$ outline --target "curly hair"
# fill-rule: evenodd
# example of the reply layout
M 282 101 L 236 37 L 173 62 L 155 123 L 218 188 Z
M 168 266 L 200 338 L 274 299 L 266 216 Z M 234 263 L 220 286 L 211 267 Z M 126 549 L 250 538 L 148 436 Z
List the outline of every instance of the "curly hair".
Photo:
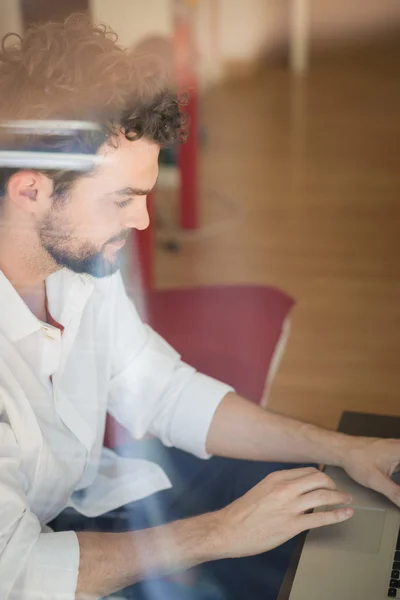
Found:
M 167 79 L 167 70 L 155 56 L 135 54 L 117 45 L 117 34 L 106 25 L 93 25 L 85 14 L 74 14 L 61 23 L 51 22 L 34 26 L 27 30 L 23 37 L 12 33 L 2 39 L 0 54 L 0 119 L 5 120 L 31 119 L 36 120 L 57 119 L 86 120 L 94 121 L 100 125 L 101 133 L 80 132 L 69 138 L 20 136 L 12 142 L 19 149 L 25 148 L 64 152 L 96 152 L 105 140 L 112 142 L 121 131 L 131 142 L 145 136 L 164 148 L 185 140 L 187 135 L 187 118 L 182 109 L 185 103 Z M 67 187 L 66 182 L 74 179 L 73 173 L 62 172 L 49 174 L 55 182 L 55 190 Z M 8 178 L 19 169 L 0 169 L 0 195 L 4 194 Z M 0 142 L 4 149 L 10 147 L 10 140 L 4 140 Z

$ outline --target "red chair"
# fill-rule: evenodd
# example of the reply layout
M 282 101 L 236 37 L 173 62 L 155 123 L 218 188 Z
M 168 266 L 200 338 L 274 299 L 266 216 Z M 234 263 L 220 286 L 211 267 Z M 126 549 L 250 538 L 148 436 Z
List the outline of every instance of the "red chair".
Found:
M 294 302 L 292 298 L 277 289 L 266 286 L 243 285 L 239 286 L 218 286 L 171 290 L 159 290 L 146 292 L 144 305 L 147 312 L 141 316 L 182 355 L 183 360 L 208 375 L 232 385 L 238 393 L 258 404 L 264 398 L 282 352 L 288 329 L 288 317 Z M 105 444 L 111 447 L 132 441 L 127 431 L 109 417 L 106 430 Z

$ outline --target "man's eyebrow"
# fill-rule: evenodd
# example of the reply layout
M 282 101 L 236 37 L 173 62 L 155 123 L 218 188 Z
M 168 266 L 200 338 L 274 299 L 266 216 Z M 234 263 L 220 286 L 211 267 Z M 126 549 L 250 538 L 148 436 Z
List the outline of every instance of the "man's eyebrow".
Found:
M 128 187 L 106 194 L 109 196 L 111 195 L 114 196 L 125 197 L 138 196 L 142 196 L 150 194 L 152 191 L 152 189 L 143 189 Z

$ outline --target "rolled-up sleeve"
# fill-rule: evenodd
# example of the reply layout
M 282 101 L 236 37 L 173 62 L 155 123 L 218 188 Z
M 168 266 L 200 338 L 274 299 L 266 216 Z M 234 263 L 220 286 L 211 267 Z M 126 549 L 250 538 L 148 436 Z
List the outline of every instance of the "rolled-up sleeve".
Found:
M 36 516 L 30 511 L 28 502 L 24 492 L 24 483 L 20 468 L 19 449 L 14 435 L 9 425 L 5 423 L 0 423 L 0 600 L 74 600 L 79 570 L 79 543 L 75 532 L 44 533 Z
M 197 372 L 194 368 L 184 363 L 178 353 L 163 339 L 149 327 L 143 324 L 131 301 L 127 296 L 120 276 L 115 278 L 114 290 L 114 359 L 110 389 L 108 411 L 137 438 L 143 437 L 148 432 L 160 438 L 165 445 L 180 448 L 201 458 L 207 458 L 206 441 L 211 422 L 218 405 L 226 394 L 233 390 L 230 386 Z

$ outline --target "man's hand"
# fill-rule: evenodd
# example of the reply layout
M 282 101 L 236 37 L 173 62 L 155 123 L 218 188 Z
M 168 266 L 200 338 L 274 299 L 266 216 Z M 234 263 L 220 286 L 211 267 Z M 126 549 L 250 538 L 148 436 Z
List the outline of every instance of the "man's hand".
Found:
M 325 474 L 314 468 L 301 468 L 272 473 L 242 497 L 217 513 L 219 526 L 217 534 L 224 558 L 235 558 L 259 554 L 277 547 L 303 531 L 344 521 L 353 516 L 354 512 L 351 508 L 338 508 L 328 511 L 309 513 L 317 507 L 348 504 L 352 501 L 351 496 L 338 491 L 334 482 Z
M 349 443 L 343 455 L 341 465 L 350 476 L 361 485 L 368 487 L 387 496 L 393 503 L 400 507 L 400 486 L 395 483 L 391 478 L 394 472 L 397 471 L 400 465 L 400 440 L 390 440 L 372 438 L 356 437 L 352 438 L 348 438 Z

